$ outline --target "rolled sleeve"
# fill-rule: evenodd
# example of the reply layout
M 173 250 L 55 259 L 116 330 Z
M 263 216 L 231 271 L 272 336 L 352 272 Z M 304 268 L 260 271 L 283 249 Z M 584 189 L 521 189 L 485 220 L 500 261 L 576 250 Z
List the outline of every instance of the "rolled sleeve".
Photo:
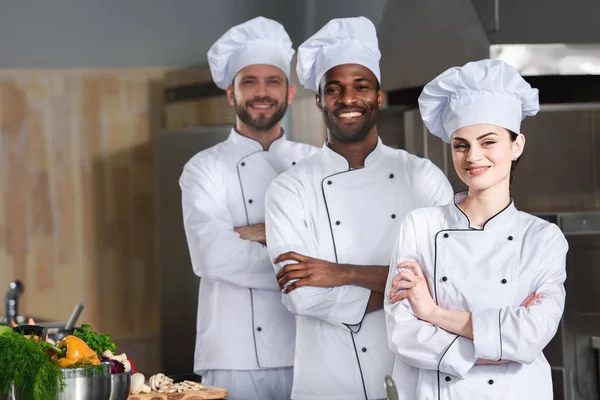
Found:
M 500 319 L 501 309 L 474 309 L 472 313 L 473 339 L 475 357 L 490 360 L 500 360 L 502 356 L 501 345 L 501 330 Z
M 442 357 L 439 364 L 439 370 L 444 373 L 458 377 L 464 378 L 474 365 L 477 359 L 475 356 L 473 342 L 465 337 L 457 336 Z

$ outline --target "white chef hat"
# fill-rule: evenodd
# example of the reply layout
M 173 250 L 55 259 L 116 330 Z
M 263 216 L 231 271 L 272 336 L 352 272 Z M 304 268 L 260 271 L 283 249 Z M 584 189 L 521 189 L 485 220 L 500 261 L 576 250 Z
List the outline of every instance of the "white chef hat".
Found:
M 221 89 L 225 90 L 239 71 L 247 66 L 255 64 L 266 64 L 275 66 L 282 70 L 289 79 L 291 60 L 294 54 L 291 39 L 281 24 L 273 20 L 259 16 L 246 22 L 231 28 L 212 45 L 207 54 L 209 65 L 214 82 Z
M 499 60 L 487 59 L 468 63 L 462 67 L 454 67 L 447 70 L 426 85 L 419 98 L 419 106 L 422 118 L 429 131 L 449 143 L 451 135 L 462 127 L 478 124 L 492 124 L 519 133 L 521 122 L 525 117 L 535 115 L 539 110 L 538 90 L 531 87 L 513 67 Z
M 298 47 L 297 72 L 300 83 L 307 89 L 317 92 L 322 77 L 330 69 L 341 64 L 360 64 L 371 70 L 381 83 L 379 62 L 381 55 L 378 45 L 378 40 L 375 27 L 371 21 L 364 17 L 334 19 L 329 22 L 316 33 Z

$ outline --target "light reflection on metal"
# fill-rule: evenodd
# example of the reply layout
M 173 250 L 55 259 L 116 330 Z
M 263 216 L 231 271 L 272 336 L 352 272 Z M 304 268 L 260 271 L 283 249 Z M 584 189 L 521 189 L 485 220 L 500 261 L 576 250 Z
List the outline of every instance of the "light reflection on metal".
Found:
M 515 68 L 524 76 L 553 75 L 600 75 L 600 44 L 504 44 L 490 46 L 490 57 L 504 61 Z

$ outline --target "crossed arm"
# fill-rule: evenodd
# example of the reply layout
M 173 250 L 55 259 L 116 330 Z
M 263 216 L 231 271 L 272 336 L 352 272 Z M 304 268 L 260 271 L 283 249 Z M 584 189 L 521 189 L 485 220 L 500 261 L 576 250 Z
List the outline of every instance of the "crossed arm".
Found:
M 423 273 L 418 263 L 414 262 L 404 262 L 397 265 L 402 271 L 392 279 L 392 285 L 389 296 L 390 300 L 390 304 L 395 304 L 407 298 L 416 317 L 421 320 L 450 332 L 468 339 L 473 340 L 473 332 L 472 313 L 468 312 L 444 309 L 436 304 L 432 297 L 429 285 L 426 277 Z M 535 292 L 531 294 L 522 302 L 521 307 L 530 307 L 535 305 L 537 300 L 542 299 L 543 295 Z M 513 362 L 510 360 L 499 360 L 477 359 L 475 364 L 503 364 Z
M 417 238 L 415 232 L 416 223 L 413 216 L 409 216 L 402 226 L 392 258 L 387 287 L 388 291 L 384 304 L 390 348 L 406 362 L 416 368 L 435 370 L 463 378 L 475 364 L 491 364 L 513 362 L 529 364 L 535 360 L 556 332 L 564 306 L 565 258 L 568 246 L 561 232 L 555 227 L 539 233 L 542 240 L 538 241 L 549 251 L 541 252 L 538 269 L 530 284 L 533 293 L 518 306 L 509 305 L 502 308 L 475 308 L 468 312 L 444 309 L 436 304 L 431 295 L 428 282 L 416 260 L 420 259 L 416 250 Z
M 287 252 L 275 258 L 274 263 L 281 263 L 292 262 L 283 267 L 277 274 L 277 279 L 284 294 L 287 294 L 299 288 L 307 286 L 326 288 L 331 288 L 352 285 L 362 287 L 371 290 L 367 309 L 367 313 L 378 310 L 383 308 L 383 295 L 387 278 L 388 266 L 368 266 L 334 263 L 292 252 Z

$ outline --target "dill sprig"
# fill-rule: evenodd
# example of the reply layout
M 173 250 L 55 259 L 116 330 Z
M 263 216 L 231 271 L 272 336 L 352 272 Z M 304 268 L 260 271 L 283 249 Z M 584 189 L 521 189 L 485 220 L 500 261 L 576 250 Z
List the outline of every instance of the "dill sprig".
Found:
M 9 330 L 0 333 L 0 392 L 7 394 L 13 385 L 20 391 L 22 400 L 42 400 L 52 398 L 56 398 L 58 394 L 64 390 L 65 384 L 63 375 L 60 369 L 52 363 L 43 343 L 37 338 L 28 338 L 18 333 Z
M 88 377 L 95 376 L 106 376 L 110 375 L 110 369 L 107 369 L 105 366 L 106 363 L 97 364 L 93 364 L 90 359 L 84 359 L 79 360 L 71 365 L 67 369 L 83 368 L 83 375 Z

